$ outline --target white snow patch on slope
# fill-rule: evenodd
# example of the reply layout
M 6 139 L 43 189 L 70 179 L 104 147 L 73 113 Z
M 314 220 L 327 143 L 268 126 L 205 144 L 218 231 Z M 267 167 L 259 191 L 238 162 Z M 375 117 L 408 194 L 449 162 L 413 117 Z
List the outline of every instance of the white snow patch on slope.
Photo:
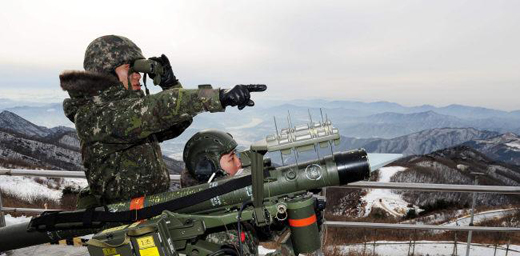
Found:
M 494 219 L 498 219 L 503 218 L 514 213 L 514 212 L 518 210 L 513 208 L 514 209 L 504 209 L 492 210 L 481 212 L 475 213 L 474 216 L 474 223 L 477 224 L 484 221 Z M 471 218 L 469 214 L 467 215 L 466 215 L 456 219 L 443 224 L 441 225 L 446 226 L 468 226 Z
M 14 217 L 9 214 L 6 214 L 5 216 L 6 226 L 8 226 L 20 223 L 29 222 L 31 218 L 31 217 L 22 216 L 18 217 Z
M 34 180 L 36 178 L 11 176 L 0 176 L 0 189 L 6 193 L 23 200 L 31 202 L 38 198 L 46 198 L 58 202 L 62 196 L 62 189 L 67 186 L 71 186 L 77 188 L 82 187 L 86 187 L 87 183 L 85 179 L 70 179 L 72 178 L 62 179 L 59 183 L 46 178 L 38 178 L 41 182 L 39 183 Z
M 511 148 L 516 151 L 520 150 L 520 142 L 511 142 L 509 143 L 505 143 L 505 145 Z
M 394 193 L 389 189 L 370 189 L 366 195 L 360 199 L 366 202 L 364 213 L 364 217 L 368 216 L 374 207 L 378 207 L 383 209 L 389 213 L 395 216 L 402 216 L 406 215 L 408 208 L 409 203 L 403 200 L 399 194 Z M 390 167 L 383 167 L 379 169 L 379 182 L 390 182 L 391 177 L 397 173 L 406 170 L 406 167 L 395 166 Z M 416 212 L 420 209 L 416 208 Z
M 376 247 L 373 246 L 373 242 L 369 242 L 368 244 L 358 244 L 343 246 L 329 246 L 325 249 L 331 252 L 335 249 L 340 251 L 346 255 L 350 252 L 356 252 L 361 253 L 365 252 L 366 255 L 373 255 L 373 254 L 389 256 L 395 256 L 408 255 L 412 249 L 410 246 L 409 242 L 381 241 L 376 241 Z M 439 241 L 416 241 L 416 244 L 414 248 L 414 255 L 428 255 L 432 256 L 436 255 L 441 256 L 448 255 L 452 255 L 454 249 L 454 245 L 453 241 L 437 242 Z M 470 250 L 470 256 L 485 256 L 494 255 L 494 246 L 472 243 Z M 466 244 L 459 242 L 457 245 L 457 255 L 463 255 L 466 251 Z M 517 251 L 520 250 L 520 246 L 516 245 L 510 245 L 508 255 L 520 255 Z M 501 247 L 497 249 L 497 255 L 505 255 L 505 245 L 501 245 Z

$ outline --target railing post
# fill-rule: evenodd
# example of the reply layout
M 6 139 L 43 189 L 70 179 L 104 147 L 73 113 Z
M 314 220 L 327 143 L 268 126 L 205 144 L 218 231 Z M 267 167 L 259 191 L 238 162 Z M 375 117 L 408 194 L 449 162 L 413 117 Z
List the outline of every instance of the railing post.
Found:
M 458 252 L 457 251 L 458 247 L 457 249 L 458 244 L 457 233 L 455 230 L 454 235 L 454 248 L 452 254 L 453 256 L 457 256 Z M 458 227 L 458 224 L 457 225 Z
M 412 254 L 412 256 L 415 255 L 415 248 L 417 236 L 417 229 L 414 230 L 413 239 Z
M 5 227 L 6 225 L 5 217 L 3 212 L 2 209 L 2 194 L 0 190 L 0 227 Z
M 374 238 L 373 245 L 373 255 L 376 255 L 376 244 L 377 238 L 376 240 L 377 229 L 375 229 L 374 232 L 374 236 L 373 240 Z
M 364 241 L 363 252 L 363 256 L 366 256 L 367 240 L 366 230 L 365 228 L 363 229 Z
M 412 235 L 410 235 L 410 239 L 408 245 L 409 243 L 408 253 L 407 251 L 407 256 L 410 256 L 410 253 L 412 245 L 412 239 L 413 239 Z
M 470 222 L 469 226 L 473 226 L 474 214 L 477 193 L 475 192 L 473 192 L 472 204 L 471 213 Z M 472 239 L 472 231 L 469 231 L 468 234 L 467 245 L 466 252 L 466 256 L 469 256 L 470 254 L 470 247 Z M 479 175 L 483 175 L 485 173 L 475 172 L 474 172 L 469 173 L 475 175 L 475 178 L 474 185 L 478 185 L 478 181 Z

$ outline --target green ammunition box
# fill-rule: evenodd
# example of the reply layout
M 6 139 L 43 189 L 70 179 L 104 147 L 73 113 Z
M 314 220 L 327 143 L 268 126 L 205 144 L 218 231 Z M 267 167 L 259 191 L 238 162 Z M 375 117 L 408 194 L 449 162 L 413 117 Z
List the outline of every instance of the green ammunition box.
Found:
M 92 256 L 179 256 L 176 251 L 166 223 L 166 219 L 162 216 L 154 219 L 141 222 L 137 222 L 130 225 L 125 225 L 104 230 L 97 234 L 87 243 L 89 254 Z

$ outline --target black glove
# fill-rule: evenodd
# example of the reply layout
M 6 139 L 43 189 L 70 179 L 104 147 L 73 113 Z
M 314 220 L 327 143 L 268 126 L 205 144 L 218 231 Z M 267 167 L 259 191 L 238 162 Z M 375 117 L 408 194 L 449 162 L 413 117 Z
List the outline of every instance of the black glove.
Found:
M 220 90 L 220 101 L 223 108 L 227 106 L 238 106 L 238 109 L 241 110 L 247 106 L 254 106 L 254 102 L 250 98 L 250 92 L 259 92 L 267 90 L 267 86 L 263 84 L 252 84 L 250 85 L 237 85 L 230 90 Z
M 163 54 L 159 57 L 152 57 L 148 59 L 153 60 L 161 64 L 163 68 L 163 73 L 161 77 L 161 81 L 158 85 L 164 90 L 168 89 L 178 84 L 178 81 L 173 72 L 168 58 Z M 149 75 L 152 80 L 155 76 L 156 75 L 150 73 Z

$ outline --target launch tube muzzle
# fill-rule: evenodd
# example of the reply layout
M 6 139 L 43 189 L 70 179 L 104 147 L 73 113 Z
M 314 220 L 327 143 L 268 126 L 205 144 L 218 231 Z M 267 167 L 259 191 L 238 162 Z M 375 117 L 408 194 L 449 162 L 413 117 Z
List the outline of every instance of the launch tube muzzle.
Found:
M 356 150 L 352 151 L 341 152 L 334 154 L 334 160 L 336 164 L 339 177 L 340 185 L 344 185 L 369 178 L 371 172 L 369 163 L 367 158 L 367 154 L 365 150 Z

